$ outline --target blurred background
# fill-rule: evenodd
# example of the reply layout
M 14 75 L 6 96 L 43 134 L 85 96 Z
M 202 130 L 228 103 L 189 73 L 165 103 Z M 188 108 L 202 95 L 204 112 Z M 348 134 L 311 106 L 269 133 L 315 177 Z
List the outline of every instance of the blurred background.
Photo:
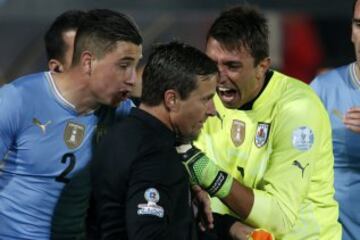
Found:
M 319 71 L 349 63 L 355 59 L 351 38 L 352 0 L 303 0 L 180 0 L 55 0 L 0 0 L 0 85 L 20 76 L 26 74 L 47 69 L 43 38 L 45 31 L 54 19 L 65 10 L 74 9 L 110 8 L 129 14 L 135 19 L 143 33 L 144 41 L 144 51 L 145 61 L 152 44 L 176 39 L 184 41 L 204 50 L 206 33 L 213 19 L 223 10 L 233 5 L 247 3 L 254 4 L 260 7 L 268 17 L 270 26 L 270 54 L 273 61 L 273 67 L 308 83 Z

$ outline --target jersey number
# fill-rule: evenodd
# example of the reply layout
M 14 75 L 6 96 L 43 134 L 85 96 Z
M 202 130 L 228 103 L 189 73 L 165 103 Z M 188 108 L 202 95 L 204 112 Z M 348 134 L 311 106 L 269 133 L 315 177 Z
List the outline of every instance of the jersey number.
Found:
M 67 183 L 71 181 L 70 180 L 67 176 L 73 169 L 75 167 L 76 159 L 75 155 L 72 153 L 67 153 L 65 154 L 64 154 L 61 160 L 61 161 L 63 164 L 67 164 L 67 166 L 62 172 L 59 176 L 57 176 L 55 180 L 59 182 Z

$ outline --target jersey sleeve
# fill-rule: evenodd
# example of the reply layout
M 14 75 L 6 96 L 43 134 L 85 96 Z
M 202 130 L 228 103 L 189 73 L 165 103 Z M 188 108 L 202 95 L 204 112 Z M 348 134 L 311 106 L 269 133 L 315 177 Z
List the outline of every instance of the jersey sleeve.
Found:
M 156 155 L 144 160 L 146 161 L 153 162 L 151 164 L 139 165 L 132 170 L 132 181 L 135 183 L 130 183 L 127 195 L 126 220 L 129 239 L 164 240 L 172 238 L 170 233 L 175 230 L 171 228 L 170 224 L 173 220 L 173 210 L 176 199 L 172 199 L 170 186 L 166 184 L 161 184 L 162 181 L 170 181 L 164 179 L 162 172 L 164 172 L 164 166 L 158 165 L 157 162 L 165 162 L 169 159 L 169 154 L 164 154 L 160 151 L 157 151 Z M 146 183 L 139 181 L 139 176 L 143 176 L 146 179 Z M 149 179 L 159 179 L 154 181 L 149 180 L 148 176 L 154 176 Z M 151 158 L 156 158 L 156 161 L 152 161 Z
M 20 114 L 22 110 L 21 105 L 21 99 L 16 88 L 12 85 L 5 85 L 0 88 L 0 116 L 1 114 L 0 121 L 0 161 L 4 157 L 10 146 L 14 140 L 18 129 L 21 117 Z
M 325 111 L 319 101 L 314 96 L 311 98 L 299 98 L 285 104 L 278 110 L 278 114 L 276 120 L 273 124 L 269 140 L 271 144 L 272 152 L 270 155 L 268 166 L 263 179 L 258 187 L 254 191 L 254 203 L 251 211 L 246 221 L 253 226 L 260 227 L 267 229 L 279 236 L 291 230 L 298 218 L 299 211 L 304 200 L 308 194 L 311 181 L 319 181 L 325 177 L 332 179 L 331 170 L 333 161 L 331 147 L 331 132 L 328 118 Z M 315 177 L 315 166 L 319 167 L 323 163 L 324 176 L 320 178 Z M 324 188 L 329 189 L 325 185 Z

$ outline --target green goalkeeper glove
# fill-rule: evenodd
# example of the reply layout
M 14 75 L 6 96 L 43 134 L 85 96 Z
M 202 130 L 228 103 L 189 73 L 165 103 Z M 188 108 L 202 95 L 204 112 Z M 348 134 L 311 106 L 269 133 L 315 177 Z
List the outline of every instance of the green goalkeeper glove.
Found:
M 197 148 L 190 144 L 186 144 L 177 147 L 178 153 L 182 155 L 183 163 L 190 177 L 190 181 L 193 185 L 197 184 L 204 188 L 208 192 L 210 196 L 215 196 L 221 198 L 227 197 L 230 192 L 233 180 L 234 179 L 230 176 L 212 161 L 201 151 Z

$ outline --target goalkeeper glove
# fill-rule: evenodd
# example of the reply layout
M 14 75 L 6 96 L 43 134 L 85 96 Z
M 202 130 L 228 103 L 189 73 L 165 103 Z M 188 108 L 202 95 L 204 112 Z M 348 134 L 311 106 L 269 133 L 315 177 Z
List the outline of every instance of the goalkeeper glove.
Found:
M 178 153 L 182 155 L 183 163 L 190 177 L 191 184 L 196 184 L 201 186 L 208 192 L 210 196 L 215 196 L 221 198 L 227 197 L 230 192 L 233 180 L 234 179 L 230 176 L 212 161 L 201 151 L 195 147 L 190 144 L 186 144 L 178 147 L 177 148 Z
M 248 240 L 275 240 L 275 236 L 274 238 L 273 234 L 266 230 L 262 229 L 254 229 L 250 234 L 248 238 Z

